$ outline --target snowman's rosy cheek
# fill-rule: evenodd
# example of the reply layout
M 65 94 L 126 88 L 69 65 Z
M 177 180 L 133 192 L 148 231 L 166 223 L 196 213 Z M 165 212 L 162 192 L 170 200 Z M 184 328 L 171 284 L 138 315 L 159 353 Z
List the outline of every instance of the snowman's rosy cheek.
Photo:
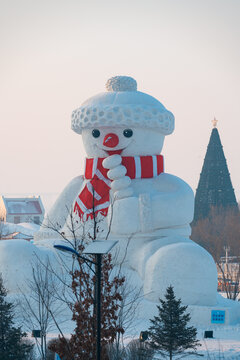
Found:
M 100 135 L 100 131 L 97 129 L 93 129 L 92 131 L 92 135 L 94 138 L 98 138 Z
M 132 137 L 133 133 L 134 132 L 130 129 L 126 129 L 123 131 L 123 135 L 128 138 Z

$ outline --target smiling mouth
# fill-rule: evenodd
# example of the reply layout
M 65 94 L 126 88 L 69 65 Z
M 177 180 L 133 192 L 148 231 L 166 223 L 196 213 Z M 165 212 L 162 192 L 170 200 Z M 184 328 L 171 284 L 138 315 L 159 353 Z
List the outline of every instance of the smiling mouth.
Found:
M 121 154 L 124 149 L 120 149 L 118 150 L 104 150 L 110 155 L 108 156 L 116 154 L 121 155 Z
M 100 146 L 95 145 L 96 147 L 102 150 L 103 150 L 108 153 L 109 156 L 116 154 L 121 155 L 122 151 L 126 149 L 126 147 L 121 149 L 115 150 L 109 150 L 98 147 Z

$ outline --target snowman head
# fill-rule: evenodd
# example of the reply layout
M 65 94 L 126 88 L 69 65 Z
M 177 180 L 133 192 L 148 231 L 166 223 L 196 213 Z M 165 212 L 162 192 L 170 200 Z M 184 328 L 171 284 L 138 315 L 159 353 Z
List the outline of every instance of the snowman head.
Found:
M 95 127 L 89 129 L 87 128 L 82 130 L 82 136 L 85 149 L 88 157 L 105 157 L 114 154 L 119 154 L 123 156 L 131 156 L 154 155 L 160 154 L 162 149 L 165 136 L 151 129 L 131 127 Z
M 173 132 L 174 128 L 174 116 L 158 100 L 147 94 L 137 91 L 136 81 L 129 77 L 120 76 L 109 79 L 106 85 L 108 92 L 99 94 L 89 99 L 83 103 L 81 107 L 74 111 L 72 115 L 72 129 L 76 132 L 82 135 L 84 145 L 88 157 L 105 157 L 116 153 L 125 156 L 157 155 L 161 152 L 165 136 Z

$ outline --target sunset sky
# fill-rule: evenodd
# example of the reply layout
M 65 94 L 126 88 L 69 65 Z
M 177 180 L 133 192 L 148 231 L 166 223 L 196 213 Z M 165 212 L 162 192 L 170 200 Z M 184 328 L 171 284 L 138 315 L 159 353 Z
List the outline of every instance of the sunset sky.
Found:
M 70 127 L 71 112 L 89 97 L 105 90 L 105 84 L 108 78 L 117 75 L 128 75 L 136 78 L 138 89 L 156 97 L 175 115 L 176 123 L 175 132 L 166 138 L 163 153 L 165 157 L 165 170 L 182 178 L 196 189 L 212 126 L 211 120 L 215 117 L 219 120 L 218 127 L 237 197 L 240 200 L 240 65 L 240 0 L 125 0 L 118 1 L 94 0 L 0 0 L 0 83 L 1 161 L 0 194 L 11 193 L 22 193 L 37 194 L 43 192 L 60 192 L 73 177 L 82 173 L 84 153 L 80 135 L 75 134 Z

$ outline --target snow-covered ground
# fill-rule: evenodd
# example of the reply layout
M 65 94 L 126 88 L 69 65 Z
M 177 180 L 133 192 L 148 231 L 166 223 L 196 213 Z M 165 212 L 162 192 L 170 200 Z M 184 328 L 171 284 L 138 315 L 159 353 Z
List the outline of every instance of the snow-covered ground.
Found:
M 198 328 L 198 333 L 197 337 L 201 344 L 198 350 L 198 353 L 203 355 L 203 357 L 189 356 L 185 357 L 185 359 L 194 360 L 198 358 L 201 359 L 207 359 L 211 360 L 215 359 L 240 360 L 240 323 L 235 326 L 222 326 L 214 324 L 212 327 L 204 328 Z M 146 331 L 151 323 L 145 324 L 147 323 L 142 321 L 138 323 L 136 327 L 130 330 L 126 337 L 126 341 L 127 343 L 134 338 L 138 338 L 141 331 Z M 212 329 L 213 333 L 213 338 L 208 338 L 204 339 L 204 332 Z
M 229 327 L 218 327 L 203 329 L 198 329 L 198 338 L 201 342 L 202 345 L 199 350 L 199 353 L 205 355 L 201 358 L 206 359 L 217 359 L 240 360 L 240 323 L 239 326 Z M 38 230 L 39 226 L 34 224 L 25 223 L 16 225 L 14 224 L 6 224 L 5 232 L 19 232 L 23 233 L 27 235 L 31 235 Z M 53 193 L 45 193 L 43 194 L 38 194 L 41 196 L 45 209 L 46 214 L 53 204 L 59 194 Z M 137 338 L 141 330 L 147 330 L 148 325 L 143 323 L 139 323 L 132 332 L 127 334 L 126 342 L 134 338 Z M 213 330 L 214 339 L 204 339 L 204 330 Z M 64 324 L 64 332 L 70 334 L 73 330 L 73 325 L 70 321 L 69 324 L 71 326 L 65 326 L 68 324 Z M 48 335 L 49 340 L 54 337 L 57 337 L 58 334 L 54 331 Z M 6 194 L 4 195 L 18 196 L 22 196 L 25 194 Z M 197 356 L 185 357 L 188 359 L 195 360 Z
M 213 334 L 214 338 L 212 339 L 204 339 L 204 329 L 198 329 L 198 338 L 202 346 L 198 348 L 198 353 L 204 356 L 198 357 L 194 355 L 184 357 L 184 359 L 194 360 L 199 359 L 217 360 L 221 359 L 232 360 L 240 360 L 240 324 L 239 327 L 227 327 L 223 328 L 215 329 Z M 136 334 L 128 337 L 124 340 L 126 344 L 132 340 L 138 338 Z M 57 337 L 59 335 L 56 333 L 52 333 L 48 335 L 48 340 L 50 340 Z M 156 359 L 163 359 L 160 357 L 156 357 Z M 69 334 L 70 337 L 70 331 Z
M 198 334 L 202 344 L 201 349 L 198 353 L 204 354 L 204 358 L 208 358 L 215 359 L 240 359 L 240 323 L 239 326 L 231 327 L 218 328 L 214 330 L 213 334 L 214 338 L 212 339 L 203 339 L 204 330 L 200 330 Z
M 235 360 L 240 359 L 240 323 L 239 326 L 233 327 L 228 327 L 218 328 L 213 330 L 213 339 L 204 339 L 204 331 L 207 329 L 198 329 L 198 338 L 202 346 L 199 348 L 198 353 L 204 356 L 198 359 L 202 359 L 222 359 Z M 188 359 L 194 360 L 198 357 L 194 356 L 189 356 L 185 358 Z
M 32 223 L 18 223 L 20 224 L 7 223 L 3 222 L 5 223 L 1 223 L 0 228 L 1 235 L 6 236 L 10 234 L 16 233 L 20 232 L 19 233 L 30 236 L 33 236 L 35 232 L 39 230 L 40 226 L 36 224 Z

